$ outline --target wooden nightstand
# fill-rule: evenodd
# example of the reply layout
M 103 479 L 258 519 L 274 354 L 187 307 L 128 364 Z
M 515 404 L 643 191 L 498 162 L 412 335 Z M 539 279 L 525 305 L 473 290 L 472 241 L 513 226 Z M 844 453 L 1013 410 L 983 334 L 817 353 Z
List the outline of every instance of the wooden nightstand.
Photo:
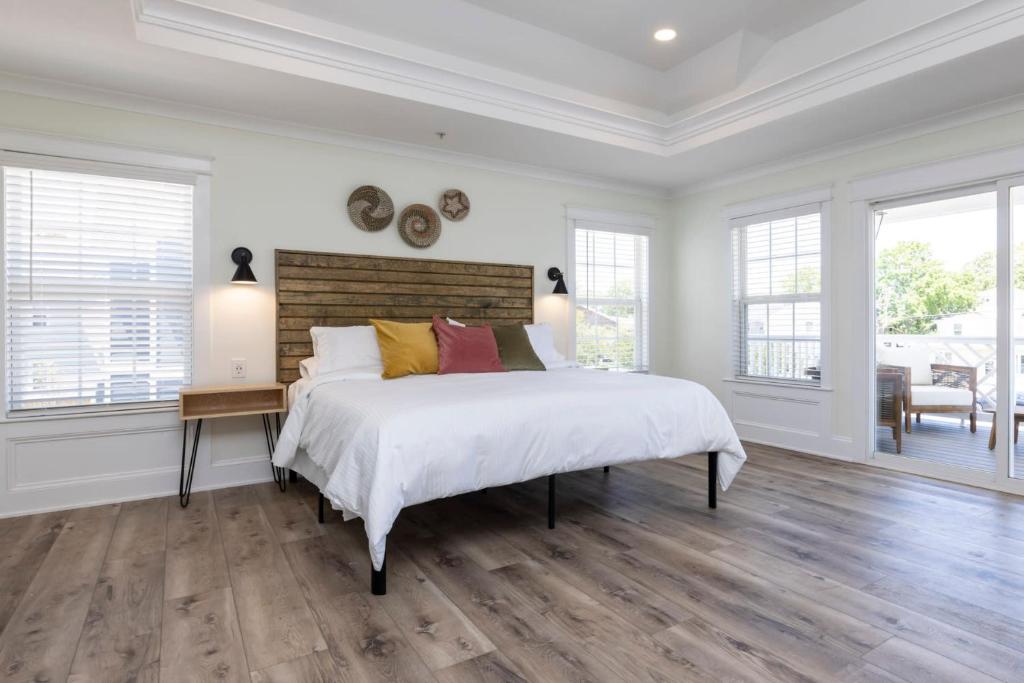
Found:
M 280 413 L 287 411 L 287 387 L 281 383 L 256 385 L 235 385 L 204 387 L 192 387 L 181 389 L 179 393 L 179 417 L 183 422 L 183 439 L 181 465 L 179 480 L 179 504 L 185 508 L 189 502 L 201 428 L 205 419 L 251 415 L 261 415 L 269 454 L 273 456 L 275 434 L 271 427 L 270 414 L 275 416 L 277 435 L 280 435 Z M 188 426 L 191 419 L 196 421 L 191 450 L 191 456 L 186 473 L 186 456 L 188 437 Z M 271 465 L 275 481 L 283 491 L 286 486 L 286 475 L 283 469 Z

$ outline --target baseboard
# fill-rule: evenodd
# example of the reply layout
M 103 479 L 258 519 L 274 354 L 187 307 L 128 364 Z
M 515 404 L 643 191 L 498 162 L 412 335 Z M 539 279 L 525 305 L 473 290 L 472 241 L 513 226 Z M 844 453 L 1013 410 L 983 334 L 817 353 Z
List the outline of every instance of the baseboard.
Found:
M 741 438 L 742 441 L 760 445 L 812 455 L 845 462 L 862 462 L 857 459 L 845 454 L 824 451 L 817 449 L 809 449 L 805 447 L 795 447 L 791 444 L 774 442 L 762 439 L 746 438 Z M 843 439 L 839 437 L 834 437 L 835 440 L 843 441 Z M 848 443 L 852 443 L 852 438 Z
M 0 511 L 0 519 L 67 510 L 78 509 L 164 497 L 177 497 L 179 490 L 175 487 L 169 490 L 137 495 L 112 497 L 95 499 L 85 502 L 73 502 L 66 504 L 46 506 L 22 510 L 8 511 Z M 202 485 L 193 485 L 192 493 L 262 483 L 273 481 L 273 477 L 269 473 L 265 476 L 230 482 L 221 482 Z M 265 456 L 262 460 L 266 460 Z

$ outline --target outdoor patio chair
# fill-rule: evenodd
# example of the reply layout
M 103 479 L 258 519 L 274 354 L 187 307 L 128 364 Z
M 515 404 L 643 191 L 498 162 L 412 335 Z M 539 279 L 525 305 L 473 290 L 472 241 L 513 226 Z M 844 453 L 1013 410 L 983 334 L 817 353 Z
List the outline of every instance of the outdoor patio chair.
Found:
M 891 427 L 896 446 L 896 453 L 901 454 L 902 442 L 903 402 L 904 401 L 903 376 L 901 372 L 883 371 L 878 371 L 876 382 L 876 392 L 878 401 L 877 412 L 877 419 L 879 426 Z
M 929 363 L 927 348 L 919 347 L 880 348 L 878 355 L 880 372 L 896 372 L 903 376 L 904 414 L 906 432 L 911 433 L 911 414 L 915 414 L 919 424 L 923 413 L 957 413 L 969 415 L 971 433 L 975 433 L 977 428 L 977 367 Z

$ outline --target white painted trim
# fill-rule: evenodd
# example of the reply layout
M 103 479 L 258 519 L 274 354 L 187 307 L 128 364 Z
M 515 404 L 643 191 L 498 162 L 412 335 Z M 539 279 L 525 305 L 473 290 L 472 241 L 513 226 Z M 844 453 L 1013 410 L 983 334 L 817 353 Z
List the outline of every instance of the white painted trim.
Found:
M 864 350 L 853 375 L 867 380 L 853 387 L 853 396 L 861 396 L 866 408 L 863 429 L 865 440 L 862 450 L 866 464 L 1011 493 L 1024 494 L 1024 480 L 1012 479 L 1012 416 L 1009 410 L 997 413 L 998 429 L 995 450 L 996 472 L 988 473 L 963 467 L 881 452 L 875 449 L 876 417 L 874 300 L 875 252 L 876 242 L 873 217 L 876 209 L 888 202 L 897 201 L 905 205 L 915 200 L 926 201 L 937 196 L 948 196 L 960 187 L 964 192 L 996 190 L 997 195 L 997 253 L 998 311 L 1012 311 L 1013 251 L 1009 189 L 1013 183 L 1024 183 L 1024 146 L 1015 146 L 897 170 L 860 179 L 850 184 L 851 201 L 850 208 L 851 229 L 858 230 L 866 247 L 860 307 L 866 320 L 863 330 Z M 1000 315 L 997 327 L 997 359 L 999 367 L 1012 368 L 1014 338 L 1011 316 Z M 1001 372 L 997 376 L 997 405 L 1011 404 L 1013 373 Z
M 651 153 L 662 153 L 666 115 L 659 111 L 595 95 L 520 74 L 444 54 L 328 22 L 313 20 L 304 14 L 253 4 L 230 12 L 178 0 L 134 0 L 136 35 L 144 42 L 392 96 L 568 134 Z M 330 34 L 344 28 L 345 38 Z
M 209 175 L 212 171 L 213 157 L 186 156 L 170 151 L 132 147 L 71 137 L 39 133 L 20 129 L 0 128 L 0 152 L 9 152 L 30 155 L 40 155 L 69 162 L 83 162 L 93 165 L 97 163 L 123 165 L 152 169 L 169 170 L 192 175 Z
M 569 335 L 569 345 L 567 357 L 576 361 L 576 320 L 575 316 L 577 287 L 575 249 L 575 232 L 577 228 L 588 228 L 643 236 L 648 238 L 647 270 L 648 282 L 647 330 L 646 336 L 648 355 L 647 372 L 654 373 L 656 369 L 654 332 L 656 319 L 654 255 L 656 251 L 656 219 L 654 215 L 566 205 L 566 218 L 567 262 L 563 271 L 566 277 L 570 300 L 568 325 Z
M 1024 111 L 1024 96 L 1015 96 L 917 122 L 750 169 L 739 173 L 727 174 L 672 189 L 559 170 L 547 167 L 500 160 L 487 157 L 331 130 L 316 128 L 221 110 L 99 89 L 64 82 L 26 77 L 0 72 L 0 91 L 43 97 L 202 124 L 401 157 L 479 169 L 491 172 L 594 188 L 653 198 L 681 198 L 746 182 L 927 135 Z M 19 131 L 54 138 L 58 136 L 28 131 Z
M 1024 173 L 1024 145 L 1017 145 L 953 158 L 926 164 L 908 167 L 851 180 L 848 187 L 850 201 L 864 200 L 875 203 L 902 197 L 932 193 L 948 189 L 995 181 L 1000 178 Z
M 813 391 L 834 392 L 833 387 L 824 385 L 820 386 L 793 382 L 762 380 L 738 377 L 724 377 L 721 381 L 729 383 L 776 389 L 780 389 L 802 391 Z
M 831 145 L 809 152 L 750 167 L 740 172 L 723 174 L 700 181 L 675 187 L 671 193 L 673 198 L 681 198 L 732 186 L 769 176 L 778 175 L 800 168 L 880 148 L 901 142 L 1017 113 L 1024 111 L 1024 95 L 1016 95 L 992 102 L 973 106 Z
M 783 211 L 791 212 L 799 208 L 830 201 L 832 197 L 832 185 L 793 192 L 773 195 L 726 206 L 722 211 L 723 217 L 730 221 L 740 218 L 745 218 Z
M 407 46 L 383 37 L 262 4 L 236 2 L 229 7 L 203 6 L 184 0 L 135 0 L 133 6 L 137 37 L 151 43 L 481 115 L 664 156 L 670 156 L 925 69 L 1014 38 L 1024 32 L 1024 7 L 1013 0 L 983 0 L 753 91 L 672 115 L 577 91 L 561 95 L 553 84 L 425 49 Z M 663 87 L 671 77 L 661 73 L 660 82 Z
M 795 192 L 775 195 L 728 206 L 722 212 L 724 225 L 731 231 L 763 220 L 775 220 L 818 211 L 820 218 L 821 260 L 820 321 L 820 351 L 821 376 L 818 384 L 806 388 L 828 389 L 832 382 L 832 346 L 831 311 L 833 303 L 831 299 L 831 266 L 832 186 L 827 186 Z M 755 384 L 784 389 L 805 387 L 794 381 L 769 379 L 759 380 L 735 375 L 739 333 L 735 292 L 730 295 L 730 365 L 734 376 L 727 381 Z M 730 242 L 730 288 L 734 280 L 736 271 L 735 256 Z
M 273 119 L 250 116 L 224 110 L 92 88 L 64 82 L 24 77 L 0 72 L 0 91 L 43 97 L 196 123 L 351 149 L 511 175 L 660 199 L 668 198 L 670 192 L 667 188 L 560 170 L 552 168 L 491 158 L 484 156 L 338 131 L 299 125 Z
M 164 497 L 177 496 L 178 492 L 177 488 L 165 488 L 152 492 L 147 492 L 136 495 L 126 496 L 106 496 L 102 495 L 81 501 L 75 500 L 54 505 L 46 505 L 15 510 L 0 510 L 0 519 L 50 512 L 83 508 L 109 504 L 129 502 Z M 228 482 L 201 483 L 197 482 L 192 486 L 192 493 L 221 489 L 222 488 L 264 483 L 274 480 L 270 473 L 261 477 L 250 477 Z M 261 461 L 266 462 L 265 456 Z
M 829 102 L 962 56 L 996 43 L 1018 37 L 1024 22 L 1024 6 L 1012 0 L 982 0 L 973 5 L 943 16 L 844 56 L 710 108 L 676 118 L 666 140 L 679 151 L 686 142 L 690 146 L 707 143 L 713 132 L 731 127 L 733 133 L 768 123 L 787 115 Z
M 802 447 L 798 452 L 802 454 L 807 454 L 819 457 L 846 462 L 858 462 L 845 454 L 817 449 L 810 449 L 806 447 Z M 741 441 L 748 443 L 767 446 L 785 450 L 795 450 L 792 445 L 784 443 L 744 437 Z M 843 438 L 834 436 L 831 440 L 842 443 L 846 443 Z
M 192 259 L 193 263 L 192 312 L 193 331 L 191 381 L 195 383 L 198 370 L 197 357 L 209 358 L 209 353 L 202 354 L 196 339 L 205 339 L 210 344 L 210 326 L 208 320 L 197 328 L 197 310 L 208 316 L 209 304 L 210 182 L 211 160 L 131 147 L 36 133 L 23 130 L 0 128 L 0 166 L 24 163 L 37 167 L 86 173 L 98 173 L 179 183 L 193 186 L 193 230 Z M 177 411 L 177 401 L 149 401 L 121 406 L 114 405 L 86 406 L 64 409 L 31 411 L 21 414 L 8 412 L 6 362 L 6 316 L 0 316 L 0 409 L 0 424 L 16 424 L 88 417 L 111 417 Z M 2 174 L 0 174 L 0 248 L 5 238 Z M 0 311 L 5 305 L 5 263 L 0 257 Z M 83 154 L 97 154 L 97 159 L 83 158 Z
M 625 228 L 640 228 L 653 231 L 656 227 L 657 216 L 650 214 L 617 211 L 584 207 L 572 205 L 566 205 L 566 215 L 570 220 L 592 222 L 612 226 L 621 226 Z

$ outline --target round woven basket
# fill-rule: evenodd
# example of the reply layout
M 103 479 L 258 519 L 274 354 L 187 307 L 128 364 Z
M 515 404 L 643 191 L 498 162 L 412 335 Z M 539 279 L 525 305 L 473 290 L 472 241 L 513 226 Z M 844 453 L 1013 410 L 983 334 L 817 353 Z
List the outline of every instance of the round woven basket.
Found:
M 465 193 L 456 189 L 450 189 L 443 192 L 439 200 L 439 209 L 444 216 L 452 221 L 461 221 L 470 213 L 470 201 Z
M 439 238 L 441 231 L 441 222 L 437 213 L 429 206 L 422 204 L 414 204 L 405 208 L 399 217 L 398 226 L 400 234 L 405 241 L 412 246 L 420 248 L 425 248 L 434 244 Z
M 370 232 L 380 231 L 388 226 L 394 217 L 394 206 L 391 198 L 382 188 L 367 185 L 357 188 L 349 197 L 347 205 L 350 219 L 359 229 Z

